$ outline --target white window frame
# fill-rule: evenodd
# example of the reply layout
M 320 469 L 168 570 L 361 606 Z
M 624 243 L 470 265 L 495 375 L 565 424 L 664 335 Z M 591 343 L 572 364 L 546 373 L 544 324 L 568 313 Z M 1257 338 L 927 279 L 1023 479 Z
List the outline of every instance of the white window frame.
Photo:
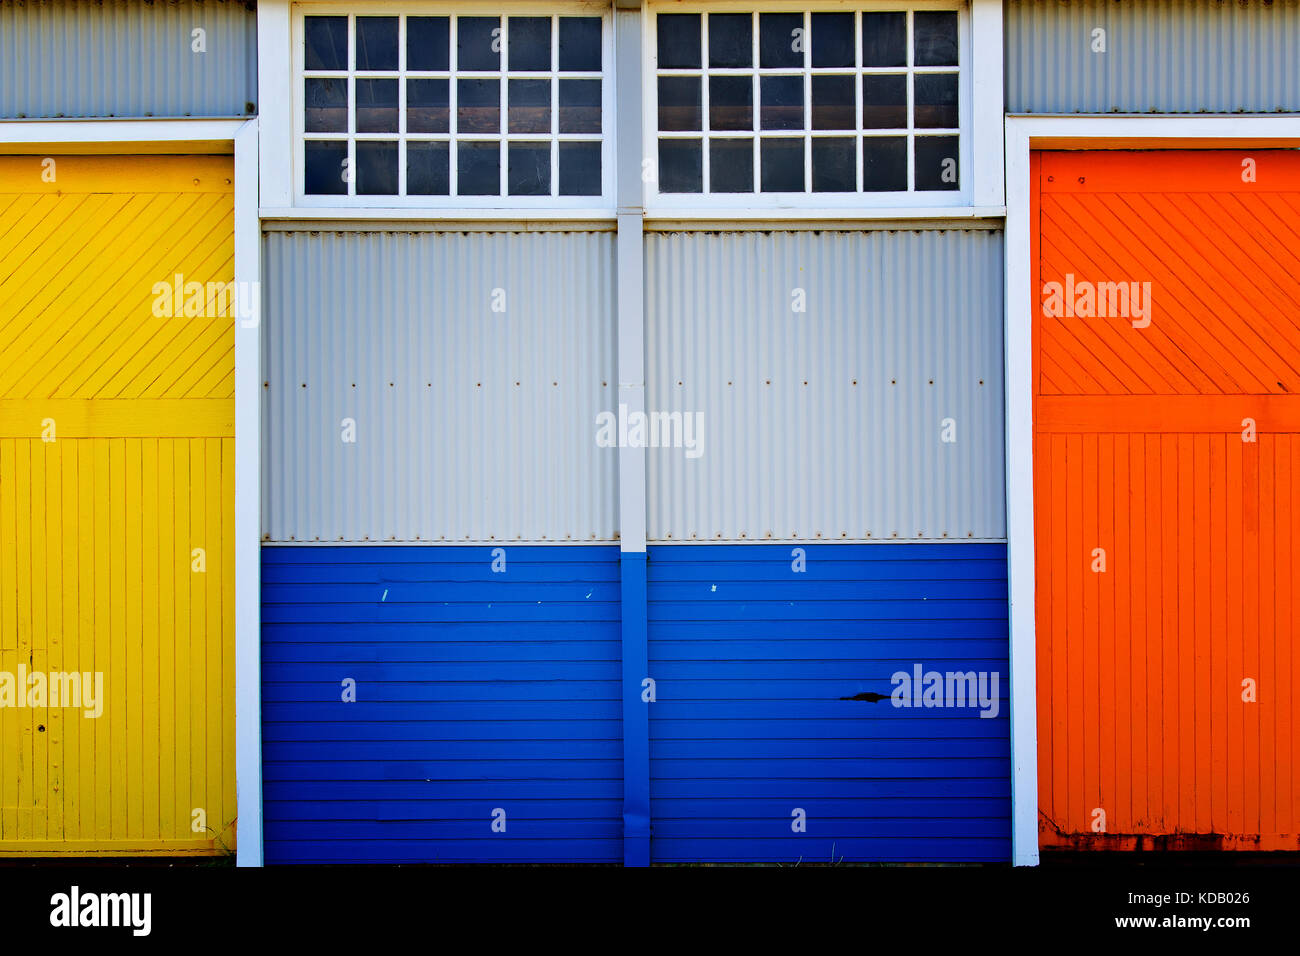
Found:
M 520 2 L 493 3 L 476 0 L 452 4 L 429 1 L 403 3 L 376 0 L 372 2 L 344 3 L 332 2 L 297 2 L 290 6 L 291 65 L 288 102 L 291 121 L 292 204 L 295 208 L 329 210 L 341 209 L 423 211 L 428 213 L 509 211 L 528 214 L 558 213 L 613 214 L 616 124 L 614 94 L 615 79 L 612 7 L 597 0 L 558 0 L 554 3 Z M 305 193 L 305 140 L 318 138 L 329 139 L 331 134 L 316 135 L 304 132 L 305 16 L 348 16 L 350 48 L 356 16 L 439 16 L 454 19 L 460 16 L 582 16 L 599 17 L 602 22 L 602 50 L 601 194 L 588 196 L 514 196 L 506 194 L 507 164 L 503 158 L 501 171 L 502 195 L 489 196 L 435 195 L 318 195 Z M 503 49 L 500 73 L 490 74 L 501 78 L 502 120 L 506 119 L 508 70 Z M 399 128 L 405 127 L 405 73 L 399 80 Z M 464 135 L 465 140 L 512 140 L 510 133 Z M 452 182 L 454 183 L 457 135 L 448 134 Z M 369 139 L 405 141 L 405 132 L 361 135 Z M 546 138 L 557 142 L 562 135 L 591 141 L 598 134 L 560 134 L 555 130 Z M 454 88 L 458 74 L 453 68 L 448 75 L 451 92 L 450 109 L 455 110 Z M 551 72 L 553 109 L 558 105 L 558 73 Z M 356 71 L 348 64 L 349 104 L 356 103 L 351 89 Z M 558 184 L 557 148 L 552 150 L 552 181 Z M 405 184 L 405 172 L 399 160 L 399 184 Z M 520 139 L 537 139 L 539 135 L 518 134 Z M 348 143 L 357 142 L 356 133 L 348 132 Z M 558 43 L 558 34 L 552 31 L 553 50 Z M 355 113 L 349 108 L 349 127 Z
M 1009 116 L 1005 119 L 1007 210 L 1005 237 L 1005 442 L 1009 596 L 1013 865 L 1039 864 L 1035 594 L 1032 339 L 1033 306 L 1039 299 L 1033 288 L 1030 152 L 1039 149 L 1187 149 L 1300 147 L 1300 118 L 1289 116 L 1101 116 L 1055 117 Z
M 816 193 L 659 193 L 657 179 L 645 185 L 646 216 L 667 219 L 711 217 L 742 218 L 887 216 L 891 217 L 1001 215 L 1001 162 L 996 164 L 997 189 L 991 188 L 992 168 L 975 169 L 977 122 L 986 125 L 991 114 L 1000 122 L 994 133 L 995 150 L 1000 154 L 1002 102 L 1001 5 L 984 0 L 804 0 L 791 3 L 778 0 L 723 0 L 707 3 L 690 0 L 652 0 L 643 8 L 646 18 L 643 57 L 643 139 L 649 165 L 658 165 L 658 100 L 657 15 L 682 13 L 853 12 L 950 11 L 958 12 L 959 190 L 931 191 Z M 987 27 L 996 19 L 997 51 L 975 48 L 974 36 L 983 41 L 994 32 Z M 860 84 L 856 84 L 857 113 L 855 138 L 861 136 Z M 806 121 L 810 123 L 810 84 L 805 84 Z M 987 82 L 995 54 L 997 82 Z M 702 52 L 702 73 L 708 77 L 706 48 Z M 707 154 L 709 130 L 699 132 Z M 913 160 L 909 131 L 909 181 Z M 805 169 L 806 182 L 811 182 L 811 169 Z M 762 132 L 733 134 L 760 137 Z M 988 206 L 977 209 L 977 198 Z M 984 82 L 977 82 L 977 65 Z M 973 12 L 983 14 L 975 24 Z M 707 126 L 707 101 L 703 105 Z

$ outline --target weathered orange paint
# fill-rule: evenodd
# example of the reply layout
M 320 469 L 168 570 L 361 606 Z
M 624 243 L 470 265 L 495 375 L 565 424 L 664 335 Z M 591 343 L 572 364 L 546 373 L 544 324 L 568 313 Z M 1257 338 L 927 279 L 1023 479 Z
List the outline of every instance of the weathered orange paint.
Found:
M 1300 658 L 1292 595 L 1300 583 L 1300 412 L 1300 154 L 1290 150 L 1040 152 L 1032 156 L 1033 204 L 1036 595 L 1040 841 L 1047 848 L 1300 850 L 1300 787 L 1295 776 L 1300 735 Z M 1121 314 L 1117 282 L 1132 292 L 1150 282 L 1145 315 Z M 1106 315 L 1088 306 L 1089 288 L 1108 292 Z M 1076 293 L 1068 311 L 1049 282 Z M 1246 700 L 1244 681 L 1254 681 L 1255 701 Z

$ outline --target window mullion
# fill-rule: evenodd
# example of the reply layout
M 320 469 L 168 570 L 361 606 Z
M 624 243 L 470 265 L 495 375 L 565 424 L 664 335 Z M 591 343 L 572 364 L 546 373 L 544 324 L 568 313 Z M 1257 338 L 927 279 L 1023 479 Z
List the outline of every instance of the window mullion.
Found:
M 348 104 L 348 197 L 355 197 L 357 173 L 356 158 L 356 117 L 357 103 L 355 86 L 356 32 L 356 16 L 349 13 L 347 34 Z
M 812 95 L 811 34 L 811 13 L 805 10 L 803 25 L 803 51 L 804 64 L 803 68 L 804 130 L 804 194 L 810 196 L 812 189 Z
M 407 196 L 407 170 L 406 151 L 407 117 L 406 76 L 407 65 L 406 50 L 406 31 L 407 17 L 402 15 L 398 17 L 398 140 L 397 146 L 398 176 L 398 196 Z
M 449 19 L 448 39 L 449 54 L 448 102 L 449 106 L 448 131 L 448 193 L 449 197 L 459 197 L 458 168 L 458 85 L 457 74 L 458 68 L 459 16 L 451 15 Z
M 508 102 L 507 98 L 509 67 L 508 54 L 509 49 L 508 26 L 509 16 L 501 15 L 500 20 L 499 99 L 499 121 L 498 125 L 499 137 L 498 147 L 499 153 L 499 195 L 503 197 L 508 196 L 508 156 L 509 152 L 507 139 L 508 123 Z
M 756 11 L 751 14 L 752 62 L 751 60 L 752 80 L 751 126 L 753 130 L 753 182 L 751 191 L 755 194 L 761 193 L 761 125 L 759 119 L 760 110 L 759 35 L 759 15 Z
M 557 15 L 551 17 L 551 71 L 549 81 L 551 108 L 550 127 L 550 196 L 559 196 L 559 131 L 558 127 L 559 71 L 559 41 L 560 19 Z M 605 119 L 602 115 L 602 133 Z
M 701 15 L 701 85 L 701 124 L 702 178 L 702 192 L 706 194 L 712 191 L 710 154 L 711 150 L 710 128 L 709 61 L 708 15 Z
M 855 11 L 854 16 L 855 44 L 854 96 L 855 108 L 854 144 L 856 179 L 856 192 L 863 193 L 864 179 L 864 133 L 863 110 L 864 106 L 863 91 L 863 24 L 862 11 Z

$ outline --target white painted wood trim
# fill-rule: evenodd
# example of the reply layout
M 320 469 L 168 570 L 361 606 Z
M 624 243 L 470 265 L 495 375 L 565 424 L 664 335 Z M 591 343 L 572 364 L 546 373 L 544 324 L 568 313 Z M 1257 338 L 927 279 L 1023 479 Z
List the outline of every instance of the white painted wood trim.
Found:
M 295 95 L 292 68 L 292 60 L 290 3 L 286 0 L 261 0 L 257 6 L 258 85 L 258 104 L 260 125 L 259 156 L 260 205 L 270 207 L 286 207 L 292 205 L 293 189 L 293 99 Z
M 0 144 L 9 145 L 41 144 L 60 145 L 160 142 L 193 143 L 231 142 L 237 132 L 249 120 L 206 120 L 198 119 L 62 120 L 47 121 L 17 120 L 0 120 Z
M 261 243 L 258 210 L 259 119 L 245 122 L 235 137 L 235 279 L 238 287 L 252 286 L 253 316 L 237 318 L 235 330 L 235 539 L 236 775 L 238 816 L 237 857 L 238 866 L 261 866 L 263 861 L 260 642 L 260 466 L 261 330 L 260 253 Z
M 1029 142 L 1022 130 L 1009 124 L 1006 133 L 1006 175 L 1009 188 L 1005 235 L 1004 296 L 1004 353 L 1006 472 L 1010 650 L 1009 665 L 1012 784 L 1012 863 L 1019 866 L 1039 864 L 1037 815 L 1036 654 L 1034 608 L 1033 450 L 1030 256 L 1029 171 Z
M 1141 141 L 1144 148 L 1204 148 L 1208 147 L 1300 145 L 1300 117 L 1287 116 L 1133 116 L 1005 117 L 1006 211 L 1004 287 L 1005 331 L 1006 457 L 1010 646 L 1013 864 L 1036 865 L 1040 857 L 1038 844 L 1037 719 L 1033 481 L 1032 287 L 1029 159 L 1032 148 L 1118 148 Z
M 443 219 L 496 222 L 510 222 L 583 221 L 602 220 L 615 221 L 618 212 L 613 208 L 581 209 L 552 208 L 533 210 L 453 207 L 449 208 L 427 207 L 378 208 L 300 205 L 302 206 L 264 207 L 259 210 L 261 218 L 269 220 L 298 219 L 323 220 L 420 220 Z
M 970 169 L 973 185 L 973 202 L 976 207 L 1000 206 L 1004 204 L 1003 122 L 1004 114 L 1003 9 L 1001 0 L 971 0 L 970 85 L 972 104 L 969 139 L 971 148 L 966 166 Z

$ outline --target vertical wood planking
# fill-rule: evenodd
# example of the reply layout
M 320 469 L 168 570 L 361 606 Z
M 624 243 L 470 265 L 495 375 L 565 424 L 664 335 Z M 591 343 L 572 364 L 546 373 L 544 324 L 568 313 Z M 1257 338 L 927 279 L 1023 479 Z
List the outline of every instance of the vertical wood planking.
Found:
M 0 855 L 214 854 L 234 845 L 233 582 L 233 438 L 218 402 L 232 407 L 233 333 L 230 316 L 162 317 L 152 315 L 152 283 L 182 272 L 190 281 L 228 281 L 233 275 L 233 202 L 229 156 L 59 157 L 59 194 L 31 196 L 30 157 L 0 156 L 0 466 L 0 670 L 74 674 L 103 675 L 102 717 L 87 718 L 78 707 L 52 706 L 53 680 L 47 681 L 45 706 L 0 709 Z M 115 411 L 100 400 L 134 401 L 152 398 L 205 400 L 164 422 L 142 410 L 137 419 L 157 424 L 159 435 L 114 431 Z M 57 436 L 45 441 L 36 424 L 55 416 Z M 191 830 L 191 810 L 205 809 L 208 830 Z M 205 548 L 206 571 L 191 571 L 191 551 Z M 84 408 L 77 422 L 46 410 Z
M 1292 691 L 1297 671 L 1293 592 L 1300 583 L 1294 473 L 1300 427 L 1293 304 L 1300 300 L 1300 210 L 1289 196 L 1300 183 L 1300 157 L 1267 154 L 1274 191 L 1239 189 L 1239 154 L 1214 153 L 1040 154 L 1032 216 L 1041 233 L 1035 248 L 1035 288 L 1071 274 L 1079 281 L 1153 280 L 1153 324 L 1141 331 L 1122 316 L 1086 319 L 1035 314 L 1035 473 L 1038 600 L 1041 843 L 1048 845 L 1131 848 L 1148 846 L 1297 849 L 1296 745 L 1300 734 Z M 1134 422 L 1175 394 L 1166 422 L 1149 425 Z M 1094 547 L 1106 548 L 1107 572 L 1087 573 Z M 1093 830 L 1091 810 L 1106 810 L 1106 831 Z M 1246 417 L 1256 418 L 1256 439 L 1242 435 Z M 1246 680 L 1255 681 L 1257 699 L 1242 699 Z

